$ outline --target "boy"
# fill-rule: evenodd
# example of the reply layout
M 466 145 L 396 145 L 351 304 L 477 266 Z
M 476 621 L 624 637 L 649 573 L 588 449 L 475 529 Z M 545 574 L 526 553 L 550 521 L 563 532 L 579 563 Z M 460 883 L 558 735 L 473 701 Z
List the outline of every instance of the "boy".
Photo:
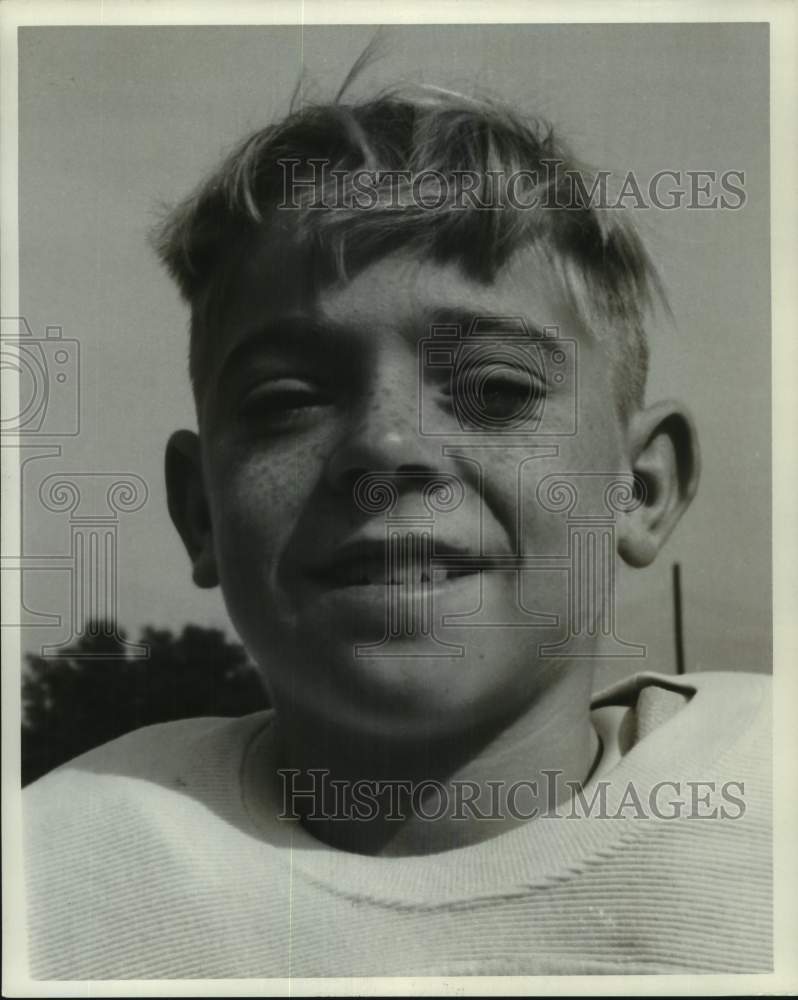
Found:
M 643 567 L 652 561 L 696 492 L 699 468 L 695 431 L 683 406 L 644 403 L 647 313 L 659 291 L 655 271 L 625 211 L 593 204 L 591 176 L 577 169 L 550 130 L 491 103 L 428 88 L 364 102 L 309 107 L 250 137 L 161 227 L 158 251 L 191 308 L 190 365 L 200 431 L 174 433 L 165 458 L 170 511 L 201 587 L 221 586 L 232 621 L 263 675 L 274 710 L 235 720 L 193 719 L 133 733 L 48 775 L 27 792 L 30 952 L 33 976 L 74 979 L 763 971 L 771 967 L 767 690 L 761 676 L 717 673 L 681 679 L 645 672 L 592 699 L 592 664 L 597 656 L 645 652 L 616 634 L 613 610 L 616 560 Z

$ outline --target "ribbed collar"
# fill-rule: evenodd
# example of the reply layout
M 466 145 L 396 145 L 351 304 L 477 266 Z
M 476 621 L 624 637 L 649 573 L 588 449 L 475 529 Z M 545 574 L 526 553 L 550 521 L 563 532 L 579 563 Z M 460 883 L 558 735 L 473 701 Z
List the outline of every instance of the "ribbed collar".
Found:
M 482 842 L 437 854 L 408 857 L 370 857 L 339 850 L 320 842 L 295 821 L 276 820 L 282 803 L 276 775 L 275 726 L 268 712 L 248 749 L 242 770 L 243 805 L 249 815 L 253 835 L 275 847 L 275 863 L 290 866 L 294 874 L 326 887 L 332 893 L 396 907 L 428 908 L 526 892 L 530 887 L 567 879 L 621 842 L 643 836 L 656 818 L 541 817 Z M 606 753 L 583 793 L 589 802 L 599 780 L 611 782 L 607 800 L 612 813 L 630 782 L 643 798 L 656 782 L 721 779 L 713 771 L 714 762 L 748 729 L 760 706 L 761 687 L 756 698 L 741 698 L 735 681 L 740 675 L 704 673 L 681 678 L 644 672 L 608 688 L 593 699 L 593 716 Z M 630 728 L 640 737 L 630 748 L 618 750 L 619 727 L 626 713 L 600 710 L 620 705 L 635 713 L 642 690 L 646 690 L 650 716 L 671 717 L 647 733 L 636 724 Z M 658 712 L 655 703 L 660 694 L 670 703 L 665 712 Z M 673 692 L 681 696 L 681 706 L 673 704 Z M 614 755 L 605 749 L 615 746 Z

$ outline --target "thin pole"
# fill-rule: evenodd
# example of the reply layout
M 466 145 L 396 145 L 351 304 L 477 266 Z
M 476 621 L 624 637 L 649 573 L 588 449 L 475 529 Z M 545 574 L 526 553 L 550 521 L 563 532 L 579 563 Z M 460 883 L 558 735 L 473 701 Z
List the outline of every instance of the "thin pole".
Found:
M 676 673 L 680 675 L 685 673 L 682 603 L 681 572 L 680 563 L 675 562 L 672 567 L 672 578 L 674 613 L 675 647 L 676 663 Z

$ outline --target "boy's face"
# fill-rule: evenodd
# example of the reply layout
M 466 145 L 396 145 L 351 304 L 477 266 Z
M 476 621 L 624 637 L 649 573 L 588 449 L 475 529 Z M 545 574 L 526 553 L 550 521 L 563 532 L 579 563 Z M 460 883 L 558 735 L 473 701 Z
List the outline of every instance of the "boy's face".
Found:
M 376 261 L 348 282 L 314 291 L 305 283 L 301 262 L 265 243 L 251 256 L 237 284 L 212 361 L 201 416 L 202 469 L 210 520 L 209 548 L 232 620 L 254 660 L 263 668 L 275 703 L 385 732 L 442 734 L 515 716 L 556 679 L 559 660 L 538 657 L 539 645 L 560 640 L 568 631 L 567 511 L 539 502 L 551 473 L 629 473 L 625 431 L 617 417 L 608 359 L 568 306 L 538 254 L 520 251 L 489 285 L 474 283 L 453 264 L 436 264 L 400 251 Z M 533 337 L 531 371 L 516 371 L 498 334 L 504 324 L 491 324 L 497 352 L 488 345 L 479 407 L 498 421 L 487 435 L 457 421 L 446 355 L 423 353 L 432 322 L 522 316 Z M 428 583 L 410 541 L 410 561 L 386 570 L 386 524 L 403 539 L 431 530 L 435 555 L 487 557 L 483 572 L 434 570 Z M 363 473 L 385 473 L 399 497 L 389 514 L 356 500 L 353 487 Z M 424 488 L 439 474 L 463 497 L 455 509 L 431 512 L 424 502 Z M 607 478 L 586 476 L 578 482 L 580 513 L 606 514 L 603 498 Z M 501 426 L 501 419 L 529 404 L 530 392 L 542 395 L 545 417 L 537 424 Z M 489 559 L 519 555 L 557 558 L 520 574 Z M 533 335 L 545 327 L 558 327 L 558 340 L 576 342 L 550 364 L 551 344 Z M 420 616 L 425 595 L 431 602 L 431 636 Z M 355 648 L 380 642 L 392 628 L 395 635 L 376 649 Z

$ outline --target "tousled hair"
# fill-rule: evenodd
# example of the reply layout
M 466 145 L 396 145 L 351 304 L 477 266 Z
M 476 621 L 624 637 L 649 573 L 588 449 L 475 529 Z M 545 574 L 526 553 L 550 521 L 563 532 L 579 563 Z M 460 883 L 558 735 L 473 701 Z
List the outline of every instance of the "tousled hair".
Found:
M 645 319 L 655 299 L 664 300 L 658 275 L 626 208 L 595 205 L 587 194 L 596 175 L 573 158 L 545 121 L 522 117 L 500 102 L 427 86 L 386 92 L 370 100 L 307 105 L 247 137 L 192 195 L 172 210 L 153 233 L 154 247 L 191 308 L 190 375 L 198 403 L 204 391 L 209 347 L 218 331 L 232 283 L 254 241 L 280 222 L 304 256 L 309 271 L 320 284 L 346 280 L 372 260 L 401 248 L 440 262 L 454 262 L 475 281 L 490 282 L 512 253 L 530 245 L 541 251 L 558 276 L 572 306 L 610 354 L 616 403 L 622 417 L 643 404 L 648 361 Z M 396 171 L 442 179 L 435 190 L 447 192 L 445 200 L 431 209 L 410 198 L 409 181 L 400 183 L 399 208 L 396 202 Z M 358 170 L 388 179 L 378 187 L 375 205 L 357 205 L 353 183 Z M 514 194 L 538 207 L 521 209 L 507 200 L 507 186 L 512 175 L 521 175 Z M 286 204 L 286 172 L 302 183 Z M 463 190 L 465 172 L 477 177 L 468 199 Z M 327 163 L 327 172 L 320 179 L 319 160 Z

